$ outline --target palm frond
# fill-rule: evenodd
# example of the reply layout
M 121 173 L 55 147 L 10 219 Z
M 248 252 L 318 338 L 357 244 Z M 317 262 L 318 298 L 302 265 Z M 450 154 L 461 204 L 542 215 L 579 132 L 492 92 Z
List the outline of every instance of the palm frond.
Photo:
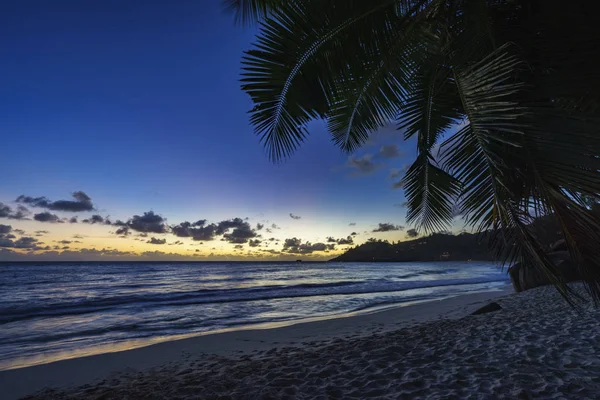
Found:
M 304 127 L 310 119 L 324 116 L 328 106 L 327 96 L 347 63 L 335 64 L 335 60 L 346 60 L 350 50 L 357 48 L 357 43 L 364 43 L 363 47 L 377 45 L 376 37 L 389 37 L 392 31 L 393 21 L 399 18 L 395 13 L 394 2 L 387 0 L 380 0 L 366 3 L 357 2 L 355 7 L 340 8 L 332 7 L 319 11 L 313 3 L 285 7 L 270 14 L 263 22 L 260 35 L 254 49 L 248 52 L 244 58 L 243 89 L 250 94 L 256 106 L 251 112 L 251 121 L 265 146 L 271 159 L 277 161 L 290 155 L 305 138 L 306 134 Z M 376 21 L 390 21 L 390 25 L 379 29 Z
M 291 1 L 292 0 L 224 0 L 224 7 L 227 12 L 233 12 L 236 23 L 245 25 L 249 25 L 257 22 L 265 18 L 269 13 L 282 5 Z
M 344 151 L 352 152 L 363 144 L 372 132 L 396 119 L 400 108 L 407 95 L 411 82 L 411 76 L 413 71 L 421 61 L 422 55 L 427 42 L 432 40 L 428 31 L 419 26 L 414 26 L 415 22 L 410 20 L 407 27 L 400 26 L 396 29 L 397 33 L 385 52 L 376 57 L 369 55 L 362 64 L 364 71 L 352 66 L 353 75 L 346 78 L 342 77 L 335 87 L 332 96 L 331 107 L 328 113 L 328 127 L 334 143 Z
M 460 192 L 459 182 L 445 171 L 434 165 L 433 157 L 427 152 L 422 152 L 407 171 L 403 181 L 403 186 L 408 208 L 406 220 L 408 224 L 413 224 L 419 229 L 429 232 L 440 231 L 446 229 L 452 221 L 454 216 L 453 205 Z

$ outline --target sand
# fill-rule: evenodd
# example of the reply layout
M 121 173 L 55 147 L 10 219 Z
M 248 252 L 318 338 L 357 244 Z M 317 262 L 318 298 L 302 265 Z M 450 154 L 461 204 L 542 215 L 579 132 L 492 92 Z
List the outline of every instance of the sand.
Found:
M 44 365 L 0 372 L 1 398 L 11 399 L 34 393 L 29 399 L 56 399 L 79 398 L 105 399 L 280 398 L 477 398 L 598 398 L 600 391 L 600 311 L 589 304 L 580 314 L 571 309 L 550 286 L 518 294 L 482 293 L 351 317 L 312 322 L 278 328 L 223 333 L 168 342 L 133 350 L 57 362 Z M 503 310 L 481 315 L 469 315 L 474 310 L 492 299 L 502 306 Z

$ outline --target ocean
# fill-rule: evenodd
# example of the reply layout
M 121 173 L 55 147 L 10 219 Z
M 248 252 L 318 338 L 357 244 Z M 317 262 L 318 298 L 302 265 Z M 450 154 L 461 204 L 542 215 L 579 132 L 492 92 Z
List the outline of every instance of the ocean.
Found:
M 0 264 L 0 370 L 20 367 L 69 358 L 137 347 L 156 342 L 216 331 L 246 328 L 263 324 L 283 324 L 318 317 L 324 318 L 358 312 L 368 312 L 386 307 L 438 299 L 469 293 L 499 289 L 509 283 L 507 274 L 491 263 L 483 262 L 353 263 L 66 263 Z

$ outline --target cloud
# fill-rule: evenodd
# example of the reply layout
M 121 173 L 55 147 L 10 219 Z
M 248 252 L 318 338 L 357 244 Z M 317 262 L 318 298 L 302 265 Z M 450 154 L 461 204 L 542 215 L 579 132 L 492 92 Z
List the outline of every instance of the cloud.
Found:
M 217 236 L 222 236 L 222 239 L 230 243 L 239 244 L 247 243 L 249 239 L 258 237 L 257 229 L 253 229 L 248 222 L 240 217 L 222 221 L 217 224 L 212 223 L 206 226 L 206 220 L 200 220 L 194 223 L 188 222 L 187 221 L 171 227 L 172 233 L 179 237 L 190 237 L 196 241 L 208 241 L 215 240 Z M 262 229 L 265 225 L 259 224 L 256 227 Z
M 406 236 L 408 238 L 414 238 L 418 236 L 418 231 L 417 233 L 416 229 L 409 229 L 408 231 L 407 229 Z
M 241 218 L 237 217 L 232 219 L 219 222 L 217 226 L 217 232 L 216 230 L 217 235 L 221 235 L 225 233 L 229 230 L 233 228 L 236 228 L 241 227 L 245 224 L 249 226 L 250 225 Z
M 390 169 L 390 175 L 389 173 L 390 178 L 394 179 L 399 178 L 402 176 L 403 176 L 403 172 L 399 169 L 395 168 L 391 168 L 393 169 Z
M 273 229 L 281 229 L 279 226 L 274 223 L 271 225 L 272 230 Z
M 57 243 L 64 244 L 70 244 L 74 242 L 67 240 L 62 240 Z
M 264 224 L 258 223 L 257 222 L 256 229 L 257 230 L 262 230 L 264 228 Z
M 253 240 L 249 240 L 249 243 L 248 243 L 250 247 L 260 247 L 260 245 L 262 242 L 261 240 L 257 239 Z
M 283 247 L 283 251 L 288 253 L 301 254 L 310 254 L 317 251 L 326 251 L 335 249 L 335 244 L 315 243 L 314 244 L 309 242 L 302 243 L 301 239 L 295 238 L 285 239 Z
M 354 171 L 351 175 L 356 176 L 368 175 L 378 169 L 381 165 L 372 161 L 374 155 L 370 154 L 366 154 L 361 157 L 350 156 L 347 162 L 346 166 Z
M 125 226 L 121 226 L 123 227 L 119 227 L 114 233 L 120 236 L 125 237 L 131 234 L 129 227 Z
M 52 201 L 45 197 L 39 197 L 35 198 L 30 196 L 20 195 L 15 202 L 28 204 L 33 207 L 44 208 L 55 211 L 74 212 L 79 212 L 92 211 L 95 209 L 90 197 L 82 191 L 77 191 L 71 194 L 74 200 L 62 200 Z
M 358 235 L 357 234 L 357 232 L 353 232 L 349 235 L 354 236 Z
M 355 222 L 351 222 L 347 225 L 352 226 L 356 226 L 356 223 Z
M 396 225 L 389 223 L 379 223 L 377 228 L 372 231 L 373 232 L 381 232 L 396 231 L 404 229 L 404 227 L 400 225 Z
M 144 212 L 143 215 L 134 215 L 131 219 L 127 221 L 126 225 L 133 230 L 138 232 L 149 233 L 164 233 L 168 232 L 168 228 L 166 224 L 166 220 L 161 216 L 156 214 L 152 211 Z M 117 221 L 121 224 L 123 222 Z
M 297 220 L 301 219 L 303 217 L 293 214 L 294 213 L 290 213 L 289 215 L 292 219 Z
M 395 144 L 390 144 L 386 145 L 383 145 L 380 149 L 379 153 L 377 154 L 385 158 L 394 158 L 398 157 L 402 155 L 397 145 Z
M 203 226 L 206 224 L 206 220 L 199 220 L 195 222 L 191 222 L 185 221 L 175 226 L 172 226 L 171 229 L 172 233 L 178 237 L 192 237 L 195 241 L 201 240 L 205 240 L 209 241 L 214 239 L 217 228 L 216 224 L 211 224 L 207 226 Z
M 43 212 L 34 215 L 33 219 L 39 222 L 58 223 L 62 223 L 63 221 L 56 215 L 49 212 Z
M 392 184 L 392 188 L 395 189 L 402 189 L 404 186 L 404 180 L 400 180 Z
M 280 251 L 272 249 L 261 249 L 260 251 L 265 253 L 269 253 L 275 255 L 281 255 L 282 253 Z
M 153 237 L 151 239 L 146 242 L 152 244 L 157 245 L 161 245 L 166 243 L 166 239 L 160 239 Z
M 256 231 L 257 230 L 252 229 L 248 223 L 244 222 L 243 224 L 235 228 L 231 233 L 227 233 L 223 235 L 223 238 L 230 243 L 235 243 L 239 244 L 248 242 L 248 240 L 259 236 Z
M 95 214 L 96 215 L 92 215 L 89 219 L 86 219 L 82 220 L 82 223 L 93 224 L 101 224 L 105 223 L 105 218 L 99 215 Z
M 22 237 L 15 241 L 11 240 L 7 235 L 0 235 L 0 248 L 8 248 L 31 249 L 37 249 L 39 241 L 35 238 L 31 237 Z M 13 238 L 15 236 L 9 235 Z
M 352 236 L 348 236 L 347 238 L 341 238 L 337 240 L 337 244 L 340 245 L 349 245 L 354 243 Z
M 0 224 L 0 235 L 7 234 L 11 232 L 12 230 L 12 226 L 10 225 L 6 225 Z
M 0 202 L 0 218 L 14 219 L 19 220 L 27 219 L 26 217 L 31 213 L 25 206 L 19 205 L 17 207 L 17 211 L 13 212 L 12 208 Z
M 353 240 L 352 236 L 348 236 L 347 238 L 342 238 L 336 239 L 332 237 L 328 237 L 327 239 L 327 243 L 335 243 L 339 245 L 346 245 L 355 243 L 353 241 Z

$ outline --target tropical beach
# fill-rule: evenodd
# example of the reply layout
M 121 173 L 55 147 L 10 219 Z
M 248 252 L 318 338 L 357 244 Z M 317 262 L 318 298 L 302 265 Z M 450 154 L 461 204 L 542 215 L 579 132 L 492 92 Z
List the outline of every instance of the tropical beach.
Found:
M 591 399 L 600 397 L 600 81 L 599 14 L 590 0 L 242 0 L 114 1 L 30 0 L 0 3 L 2 70 L 0 77 L 0 373 L 0 399 L 464 399 Z
M 598 310 L 588 304 L 579 313 L 566 304 L 553 287 L 543 287 L 516 294 L 509 288 L 499 291 L 466 295 L 436 302 L 397 308 L 364 315 L 310 322 L 283 327 L 222 333 L 168 342 L 138 349 L 57 362 L 50 364 L 0 372 L 3 398 L 11 399 L 25 396 L 30 399 L 113 398 L 146 399 L 171 398 L 430 398 L 595 398 L 600 388 L 600 359 L 598 355 Z M 493 301 L 501 306 L 501 310 L 475 315 L 471 313 Z

